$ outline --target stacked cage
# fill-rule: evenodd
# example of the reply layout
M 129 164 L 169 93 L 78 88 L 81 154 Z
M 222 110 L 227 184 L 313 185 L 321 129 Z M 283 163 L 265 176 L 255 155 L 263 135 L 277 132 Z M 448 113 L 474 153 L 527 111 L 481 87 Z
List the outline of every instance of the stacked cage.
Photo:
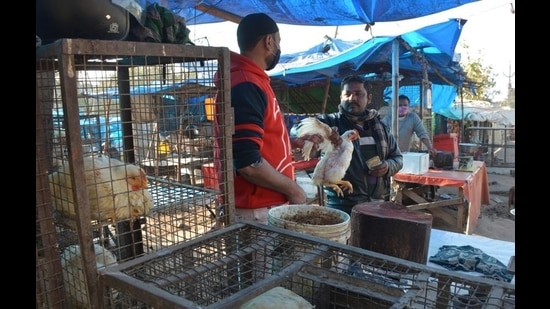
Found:
M 36 308 L 238 308 L 278 286 L 296 294 L 317 309 L 332 308 L 515 308 L 515 286 L 507 283 L 438 270 L 419 264 L 268 225 L 232 222 L 234 207 L 231 154 L 232 112 L 230 106 L 229 49 L 181 45 L 87 40 L 60 40 L 36 50 L 36 173 L 37 177 L 36 218 Z
M 282 287 L 287 294 L 270 299 L 271 307 L 280 305 L 296 293 L 301 299 L 300 303 L 307 301 L 312 307 L 293 307 L 286 302 L 287 308 L 465 308 L 515 308 L 515 286 L 509 283 L 430 268 L 424 265 L 273 226 L 250 223 L 237 223 L 186 243 L 174 246 L 156 255 L 149 255 L 112 267 L 100 270 L 100 285 L 103 290 L 118 290 L 118 297 L 113 305 L 117 308 L 261 308 L 248 306 L 253 299 L 257 302 L 268 292 L 277 287 Z
M 150 254 L 193 239 L 231 223 L 231 202 L 232 183 L 227 181 L 232 172 L 230 144 L 232 127 L 229 93 L 229 52 L 227 48 L 135 42 L 63 39 L 36 49 L 37 181 L 37 285 L 37 307 L 51 308 L 63 303 L 72 308 L 96 308 L 106 296 L 108 305 L 118 298 L 118 291 L 99 292 L 97 288 L 97 270 Z

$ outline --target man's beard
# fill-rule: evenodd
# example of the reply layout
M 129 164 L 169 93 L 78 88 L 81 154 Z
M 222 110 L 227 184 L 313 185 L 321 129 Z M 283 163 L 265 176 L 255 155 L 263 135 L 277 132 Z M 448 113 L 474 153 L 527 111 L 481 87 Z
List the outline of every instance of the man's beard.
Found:
M 360 115 L 365 111 L 361 108 L 360 104 L 355 101 L 350 102 L 348 101 L 342 101 L 341 104 L 344 109 L 349 113 L 359 115 Z

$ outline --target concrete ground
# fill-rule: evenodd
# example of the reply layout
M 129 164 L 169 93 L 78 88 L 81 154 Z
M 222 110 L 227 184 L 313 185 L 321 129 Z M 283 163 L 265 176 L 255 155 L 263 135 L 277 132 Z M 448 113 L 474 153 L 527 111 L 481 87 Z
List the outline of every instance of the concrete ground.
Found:
M 474 235 L 479 235 L 495 239 L 515 242 L 515 216 L 511 214 L 508 208 L 509 192 L 510 188 L 515 186 L 514 168 L 498 168 L 488 167 L 487 169 L 490 197 L 490 201 L 489 205 L 482 205 L 480 217 L 478 219 L 477 224 L 472 233 Z M 452 196 L 457 193 L 454 190 L 443 187 L 438 190 L 439 194 L 445 193 Z
M 477 225 L 472 234 L 479 235 L 495 239 L 515 242 L 515 216 L 511 214 L 508 209 L 509 193 L 510 188 L 515 186 L 515 178 L 514 169 L 488 168 L 488 176 L 490 196 L 490 204 L 482 206 L 481 214 Z

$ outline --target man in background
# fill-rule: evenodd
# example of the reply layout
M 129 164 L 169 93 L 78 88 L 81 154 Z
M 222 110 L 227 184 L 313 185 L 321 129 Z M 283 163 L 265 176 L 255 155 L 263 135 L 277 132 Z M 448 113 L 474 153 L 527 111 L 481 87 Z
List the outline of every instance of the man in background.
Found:
M 419 116 L 415 113 L 410 111 L 410 99 L 405 95 L 399 95 L 398 124 L 398 144 L 401 152 L 410 152 L 413 134 L 415 134 L 425 146 L 431 156 L 434 157 L 437 155 L 437 151 L 433 146 L 429 136 Z M 392 120 L 391 113 L 383 117 L 382 121 L 389 127 L 391 127 Z

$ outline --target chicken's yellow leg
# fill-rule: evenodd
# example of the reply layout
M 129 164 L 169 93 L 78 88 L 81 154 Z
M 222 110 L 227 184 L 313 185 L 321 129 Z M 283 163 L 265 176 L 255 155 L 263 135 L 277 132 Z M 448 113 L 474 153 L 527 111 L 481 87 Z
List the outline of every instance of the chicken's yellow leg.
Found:
M 349 193 L 352 193 L 353 192 L 353 188 L 352 184 L 348 181 L 344 180 L 340 180 L 335 183 L 324 183 L 323 185 L 327 186 L 331 188 L 336 192 L 338 196 L 342 196 L 343 198 L 343 191 L 349 191 Z M 343 189 L 339 187 L 341 186 L 338 185 L 342 185 L 343 187 Z

